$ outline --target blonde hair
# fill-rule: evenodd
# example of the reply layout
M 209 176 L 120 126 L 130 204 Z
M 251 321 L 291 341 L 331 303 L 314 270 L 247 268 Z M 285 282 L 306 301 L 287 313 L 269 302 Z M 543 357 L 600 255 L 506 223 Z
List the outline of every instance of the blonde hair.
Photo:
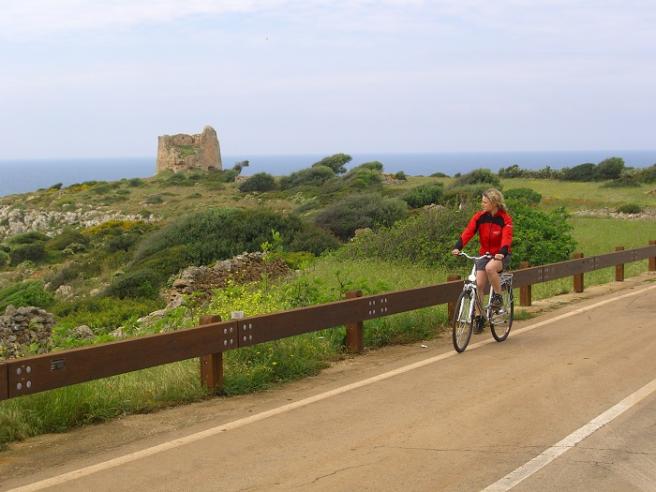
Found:
M 502 210 L 506 210 L 506 206 L 503 195 L 500 191 L 494 188 L 490 188 L 483 193 L 484 197 L 488 198 L 493 205 Z

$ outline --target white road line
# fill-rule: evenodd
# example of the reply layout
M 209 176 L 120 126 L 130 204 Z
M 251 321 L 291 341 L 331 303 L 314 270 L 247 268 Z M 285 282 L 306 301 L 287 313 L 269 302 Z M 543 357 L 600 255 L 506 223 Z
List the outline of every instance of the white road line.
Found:
M 641 388 L 575 431 L 528 462 L 484 489 L 482 492 L 504 492 L 508 491 L 546 466 L 554 460 L 575 446 L 600 428 L 609 423 L 626 411 L 656 391 L 656 378 Z
M 451 351 L 356 382 L 254 415 L 224 424 L 196 433 L 93 465 L 82 468 L 24 486 L 12 489 L 6 492 L 31 492 L 58 485 L 150 456 L 204 439 L 227 431 L 232 430 L 333 397 L 361 387 L 367 386 L 458 355 L 455 351 Z M 600 306 L 629 297 L 641 294 L 656 287 L 655 285 L 649 287 L 608 299 L 514 331 L 514 336 L 527 332 L 539 327 L 552 323 L 595 309 Z M 469 345 L 468 350 L 475 349 L 495 341 L 491 338 Z

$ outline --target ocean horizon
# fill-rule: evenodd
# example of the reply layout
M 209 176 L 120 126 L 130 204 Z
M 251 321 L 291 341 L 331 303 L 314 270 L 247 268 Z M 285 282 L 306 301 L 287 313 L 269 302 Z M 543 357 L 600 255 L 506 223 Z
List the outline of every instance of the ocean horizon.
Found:
M 597 163 L 608 157 L 617 156 L 623 158 L 628 167 L 645 167 L 656 163 L 656 150 L 591 150 L 587 151 L 520 151 L 468 152 L 398 153 L 350 153 L 353 159 L 348 168 L 365 162 L 377 160 L 383 163 L 387 172 L 403 171 L 410 175 L 429 175 L 439 171 L 448 174 L 465 173 L 478 168 L 487 168 L 493 171 L 515 164 L 528 169 L 538 169 L 547 166 L 557 169 L 573 166 L 587 162 Z M 60 183 L 65 186 L 91 180 L 118 180 L 123 178 L 146 177 L 155 175 L 156 162 L 154 157 L 124 157 L 120 158 L 15 159 L 0 160 L 0 171 L 2 175 L 0 182 L 0 196 L 33 191 Z M 306 167 L 323 158 L 327 154 L 231 155 L 222 155 L 223 167 L 227 169 L 239 161 L 250 160 L 250 166 L 244 169 L 243 174 L 249 175 L 259 172 L 265 172 L 278 176 L 285 175 Z

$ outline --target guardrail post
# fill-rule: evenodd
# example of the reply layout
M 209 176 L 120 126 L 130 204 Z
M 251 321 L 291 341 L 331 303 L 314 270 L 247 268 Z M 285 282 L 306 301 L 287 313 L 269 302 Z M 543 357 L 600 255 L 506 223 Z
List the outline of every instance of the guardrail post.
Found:
M 656 256 L 654 256 L 649 258 L 648 267 L 648 271 L 656 271 Z M 656 245 L 656 240 L 650 240 L 649 243 L 651 245 Z
M 455 308 L 455 301 L 456 303 L 455 299 L 454 301 L 447 303 L 447 312 L 448 320 L 449 324 L 453 320 Z M 447 282 L 461 280 L 461 276 L 456 274 L 448 274 L 447 277 Z
M 531 284 L 520 287 L 520 306 L 532 306 L 532 285 Z M 520 269 L 524 269 L 529 268 L 529 263 L 526 261 L 522 261 L 520 264 Z
M 8 389 L 9 389 L 8 378 L 8 367 L 5 363 L 0 363 L 0 401 L 4 400 L 9 398 L 9 394 Z
M 584 274 L 580 273 L 573 276 L 573 283 L 575 293 L 580 293 L 584 291 Z M 583 253 L 576 252 L 572 254 L 572 259 L 581 259 L 584 257 Z
M 222 392 L 224 383 L 223 378 L 223 352 L 200 356 L 200 368 L 201 384 L 212 392 L 217 393 Z M 200 325 L 221 322 L 221 317 L 217 315 L 207 315 L 200 318 Z
M 617 264 L 615 268 L 615 281 L 620 282 L 624 281 L 624 272 L 625 274 L 624 264 Z M 614 251 L 624 251 L 625 248 L 622 246 L 617 246 Z
M 363 330 L 363 323 L 361 320 L 356 322 L 346 324 L 346 348 L 349 353 L 361 353 L 364 347 Z M 358 290 L 359 291 L 351 291 L 346 293 L 346 298 L 349 299 L 360 297 L 362 297 L 362 291 Z

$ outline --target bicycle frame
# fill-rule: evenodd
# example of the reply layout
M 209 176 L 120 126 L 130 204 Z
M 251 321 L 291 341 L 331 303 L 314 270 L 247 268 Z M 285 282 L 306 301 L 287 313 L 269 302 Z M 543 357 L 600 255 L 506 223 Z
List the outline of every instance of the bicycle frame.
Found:
M 474 257 L 462 252 L 459 254 L 475 262 L 467 279 L 464 283 L 463 291 L 471 292 L 473 296 L 474 302 L 470 304 L 469 311 L 467 319 L 471 319 L 473 318 L 476 307 L 480 313 L 487 318 L 487 314 L 489 307 L 490 300 L 488 298 L 488 304 L 484 307 L 478 295 L 478 290 L 476 274 L 476 266 L 475 261 L 484 258 L 491 258 L 491 255 L 483 255 L 479 257 Z M 462 320 L 462 312 L 458 312 L 458 318 Z M 492 285 L 490 285 L 490 296 L 493 291 Z M 462 311 L 462 304 L 460 308 Z

